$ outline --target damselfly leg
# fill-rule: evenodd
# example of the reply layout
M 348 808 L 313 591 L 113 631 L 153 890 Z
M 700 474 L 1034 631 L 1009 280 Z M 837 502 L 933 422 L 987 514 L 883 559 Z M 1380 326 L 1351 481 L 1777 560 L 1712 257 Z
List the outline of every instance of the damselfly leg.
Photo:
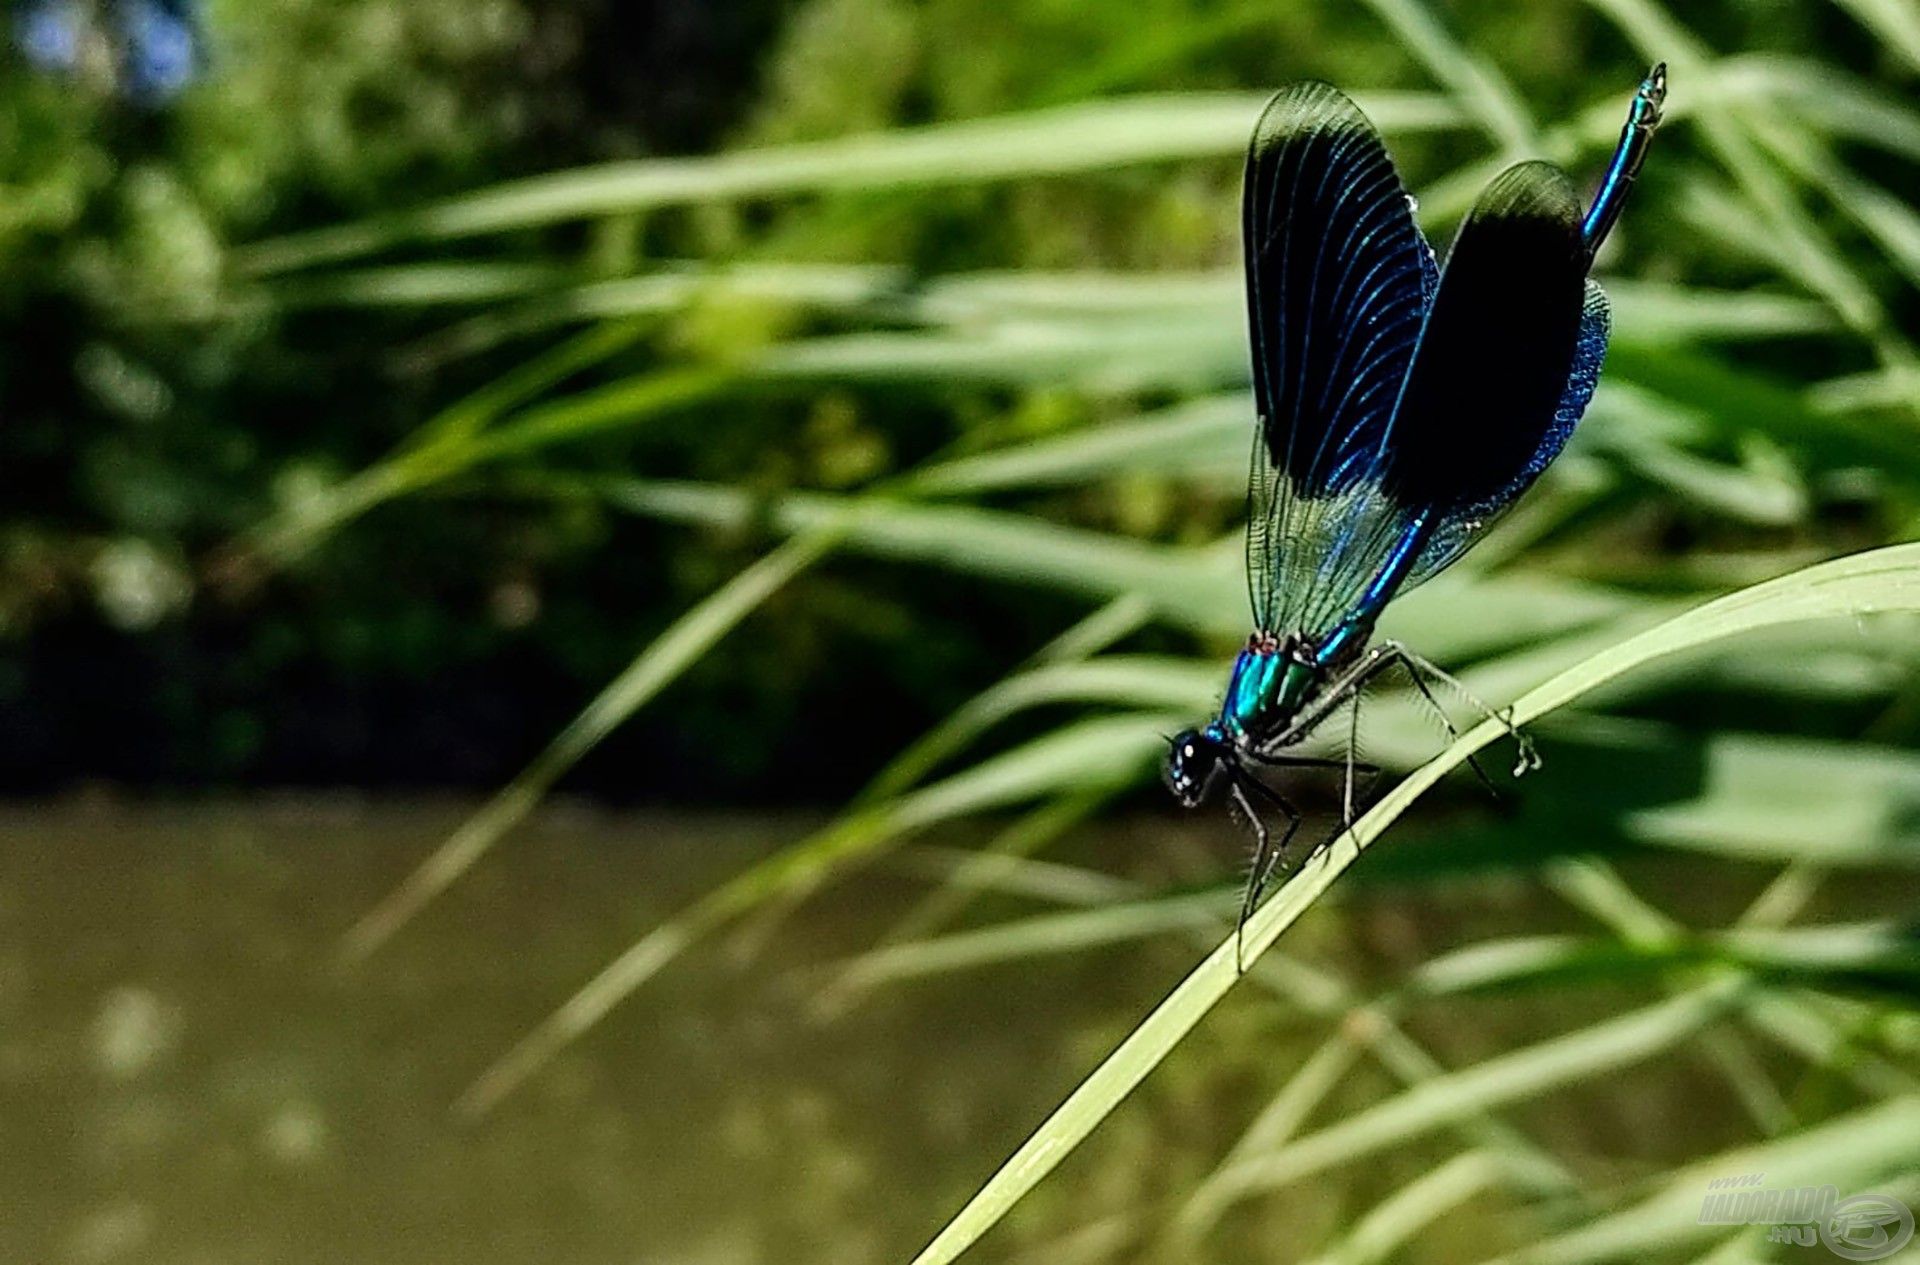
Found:
M 1255 847 L 1235 931 L 1236 969 L 1244 974 L 1244 930 L 1264 891 L 1281 856 L 1301 825 L 1303 817 L 1291 803 L 1245 771 L 1235 769 L 1232 774 L 1230 794 L 1247 819 L 1255 838 Z M 1273 841 L 1269 828 L 1251 800 L 1258 797 L 1286 817 L 1287 825 L 1277 843 Z
M 1541 767 L 1541 759 L 1531 738 L 1513 722 L 1513 707 L 1495 708 L 1481 700 L 1456 677 L 1398 642 L 1389 641 L 1382 644 L 1390 659 L 1396 659 L 1405 666 L 1419 692 L 1440 716 L 1451 738 L 1457 741 L 1461 734 L 1438 703 L 1423 676 L 1443 683 L 1484 717 L 1500 725 L 1515 743 L 1517 750 L 1512 775 L 1517 778 Z M 1492 783 L 1474 757 L 1469 757 L 1468 762 L 1483 783 L 1493 790 Z
M 1236 930 L 1237 960 L 1244 970 L 1243 937 L 1245 924 L 1257 908 L 1303 819 L 1298 809 L 1243 768 L 1233 773 L 1233 795 L 1255 830 L 1256 846 Z M 1339 771 L 1341 778 L 1341 826 L 1329 839 L 1352 828 L 1356 819 L 1356 788 L 1360 775 L 1377 776 L 1380 767 L 1357 760 L 1359 693 L 1352 693 L 1346 752 L 1341 759 L 1284 755 L 1270 752 L 1249 751 L 1242 754 L 1264 767 Z M 1287 818 L 1289 824 L 1278 843 L 1269 845 L 1269 833 L 1253 808 L 1250 796 L 1270 804 Z

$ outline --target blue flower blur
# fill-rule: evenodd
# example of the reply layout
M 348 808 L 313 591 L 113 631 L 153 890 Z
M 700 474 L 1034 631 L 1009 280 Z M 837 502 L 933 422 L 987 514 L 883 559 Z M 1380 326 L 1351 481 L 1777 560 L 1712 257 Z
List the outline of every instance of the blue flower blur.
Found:
M 153 108 L 171 101 L 193 81 L 204 61 L 197 0 L 29 0 L 16 12 L 13 35 L 16 48 L 30 64 L 48 72 L 77 77 L 99 72 L 123 98 Z

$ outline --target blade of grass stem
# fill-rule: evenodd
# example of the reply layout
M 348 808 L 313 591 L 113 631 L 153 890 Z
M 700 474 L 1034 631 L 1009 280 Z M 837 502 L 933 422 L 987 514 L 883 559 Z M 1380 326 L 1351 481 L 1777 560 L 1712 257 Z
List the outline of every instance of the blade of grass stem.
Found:
M 1721 978 L 1647 1007 L 1430 1079 L 1272 1153 L 1245 1160 L 1212 1180 L 1208 1200 L 1191 1203 L 1186 1214 L 1211 1221 L 1225 1205 L 1420 1137 L 1473 1111 L 1508 1105 L 1654 1057 L 1701 1033 L 1736 1001 L 1740 982 Z
M 421 908 L 452 884 L 534 808 L 558 778 L 781 587 L 832 549 L 838 535 L 831 528 L 824 528 L 783 543 L 691 609 L 651 643 L 523 771 L 441 845 L 346 934 L 340 950 L 344 961 L 361 962 L 399 931 Z
M 1313 1258 L 1313 1265 L 1370 1265 L 1387 1260 L 1428 1226 L 1455 1211 L 1461 1205 L 1502 1183 L 1504 1163 L 1495 1153 L 1472 1150 L 1455 1156 L 1406 1184 L 1361 1216 L 1342 1240 L 1325 1253 Z
M 1608 1260 L 1643 1259 L 1649 1253 L 1716 1239 L 1724 1233 L 1724 1226 L 1703 1219 L 1703 1202 L 1711 1179 L 1732 1174 L 1763 1172 L 1770 1187 L 1835 1185 L 1846 1191 L 1902 1169 L 1920 1155 L 1920 1097 L 1902 1097 L 1870 1106 L 1796 1134 L 1722 1154 L 1678 1169 L 1667 1177 L 1659 1191 L 1631 1207 L 1594 1220 L 1496 1260 L 1488 1265 L 1577 1265 Z
M 374 254 L 411 241 L 455 239 L 691 202 L 726 201 L 809 192 L 921 188 L 1056 175 L 1188 158 L 1239 156 L 1265 94 L 1189 93 L 1114 99 L 988 119 L 953 122 L 791 146 L 733 151 L 708 157 L 636 160 L 527 178 L 408 211 L 261 242 L 235 252 L 235 267 L 244 274 L 265 275 Z M 1460 118 L 1454 106 L 1429 94 L 1363 94 L 1363 106 L 1376 125 L 1389 134 L 1457 127 Z
M 775 898 L 790 898 L 814 889 L 834 874 L 938 822 L 1091 785 L 1101 785 L 1156 758 L 1175 715 L 1149 712 L 1098 718 L 1073 724 L 892 802 L 859 811 L 741 873 L 640 938 L 482 1074 L 456 1104 L 464 1115 L 482 1115 L 687 948 L 719 927 Z
M 1188 1033 L 1237 980 L 1237 961 L 1257 958 L 1358 858 L 1360 851 L 1453 766 L 1495 739 L 1501 731 L 1488 721 L 1396 786 L 1350 831 L 1317 854 L 1248 922 L 1243 947 L 1231 935 L 1176 988 L 1062 1104 L 916 1257 L 916 1265 L 946 1265 L 976 1241 L 1086 1137 Z M 1758 627 L 1876 609 L 1920 609 L 1920 546 L 1894 546 L 1820 565 L 1718 599 L 1601 652 L 1530 691 L 1512 706 L 1516 722 L 1527 722 L 1652 659 Z

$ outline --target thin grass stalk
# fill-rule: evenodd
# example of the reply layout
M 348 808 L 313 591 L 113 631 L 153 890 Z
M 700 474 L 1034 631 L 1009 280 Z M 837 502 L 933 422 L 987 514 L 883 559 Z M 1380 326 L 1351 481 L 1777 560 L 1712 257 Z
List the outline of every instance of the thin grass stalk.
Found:
M 525 817 L 559 778 L 622 722 L 782 586 L 832 550 L 839 534 L 825 528 L 785 541 L 683 615 L 609 684 L 520 775 L 507 785 L 350 929 L 341 942 L 340 957 L 344 963 L 358 964 L 384 944 L 420 910 L 478 862 L 494 844 Z
M 1065 1157 L 1155 1068 L 1235 983 L 1240 961 L 1257 959 L 1358 858 L 1360 851 L 1445 773 L 1505 732 L 1490 720 L 1472 730 L 1441 755 L 1394 787 L 1362 820 L 1311 859 L 1248 923 L 1244 937 L 1229 937 L 1179 985 L 1061 1105 L 915 1258 L 915 1265 L 942 1265 L 957 1258 Z M 1754 628 L 1876 609 L 1920 610 L 1920 545 L 1895 546 L 1825 564 L 1727 596 L 1623 642 L 1562 673 L 1515 701 L 1511 713 L 1517 724 L 1527 722 L 1648 661 Z M 1717 981 L 1697 1000 L 1718 1002 L 1726 981 Z

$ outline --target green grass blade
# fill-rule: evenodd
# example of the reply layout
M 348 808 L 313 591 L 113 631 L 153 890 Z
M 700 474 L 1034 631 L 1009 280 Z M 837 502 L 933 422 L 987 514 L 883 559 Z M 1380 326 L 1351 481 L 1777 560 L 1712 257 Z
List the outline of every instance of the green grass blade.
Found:
M 1902 1172 L 1920 1158 L 1920 1097 L 1910 1096 L 1879 1103 L 1805 1131 L 1687 1165 L 1666 1178 L 1658 1192 L 1630 1208 L 1608 1215 L 1499 1259 L 1489 1265 L 1579 1265 L 1599 1261 L 1644 1259 L 1649 1253 L 1712 1240 L 1725 1233 L 1725 1226 L 1700 1221 L 1708 1182 L 1714 1178 L 1755 1172 L 1764 1173 L 1768 1187 L 1837 1186 L 1844 1194 L 1859 1190 L 1890 1174 Z
M 936 277 L 909 291 L 903 270 L 888 267 L 767 262 L 709 267 L 676 265 L 651 273 L 552 289 L 513 307 L 483 312 L 423 340 L 400 359 L 408 365 L 431 366 L 561 325 L 675 313 L 699 302 L 764 302 L 826 312 L 865 313 L 932 327 L 956 329 L 1108 322 L 1145 317 L 1203 323 L 1222 332 L 1237 330 L 1244 320 L 1243 282 L 1237 273 L 1193 272 L 1120 273 L 976 272 Z M 1605 279 L 1619 328 L 1617 339 L 1657 345 L 1677 341 L 1743 340 L 1832 331 L 1837 325 L 1828 309 L 1808 299 L 1611 277 Z M 335 297 L 346 304 L 381 281 L 372 270 L 360 270 L 350 285 L 331 290 L 318 283 L 295 294 L 305 304 Z M 393 270 L 408 277 L 415 265 L 397 265 Z M 409 286 L 400 281 L 392 289 L 405 294 Z
M 1736 733 L 1715 733 L 1704 742 L 1704 785 L 1692 800 L 1634 812 L 1623 825 L 1637 839 L 1659 846 L 1675 847 L 1733 859 L 1775 861 L 1811 860 L 1834 866 L 1920 866 L 1920 755 L 1906 749 Z
M 1048 321 L 1004 322 L 985 327 L 902 332 L 862 332 L 779 344 L 758 355 L 751 366 L 756 375 L 775 382 L 802 383 L 817 381 L 914 382 L 933 380 L 984 385 L 1059 387 L 1068 383 L 1103 395 L 1157 389 L 1190 392 L 1246 382 L 1247 374 L 1245 335 L 1233 322 L 1176 313 L 1139 315 L 1100 321 Z
M 1667 1000 L 1424 1082 L 1266 1156 L 1254 1157 L 1218 1174 L 1208 1201 L 1190 1204 L 1187 1214 L 1209 1221 L 1228 1203 L 1397 1146 L 1441 1128 L 1471 1111 L 1511 1104 L 1654 1057 L 1699 1034 L 1737 1002 L 1741 981 L 1721 978 Z
M 1083 662 L 1045 664 L 998 682 L 960 707 L 891 760 L 861 795 L 862 802 L 896 796 L 920 781 L 996 724 L 1021 711 L 1053 703 L 1072 702 L 1164 707 L 1170 711 L 1199 715 L 1213 705 L 1221 677 L 1216 663 L 1155 657 L 1115 655 Z
M 974 495 L 1010 489 L 1068 485 L 1119 473 L 1146 469 L 1171 474 L 1200 472 L 1245 477 L 1247 436 L 1253 409 L 1251 395 L 1238 391 L 1198 399 L 1155 413 L 998 450 L 949 460 L 923 468 L 906 481 L 911 491 L 928 496 Z
M 1791 111 L 1793 118 L 1850 141 L 1875 146 L 1912 161 L 1920 161 L 1920 112 L 1914 109 L 1911 97 L 1890 90 L 1837 67 L 1810 60 L 1767 55 L 1727 59 L 1719 64 L 1719 92 L 1749 91 Z
M 419 449 L 466 439 L 485 429 L 515 408 L 528 403 L 549 390 L 631 348 L 651 328 L 645 321 L 620 319 L 591 328 L 538 355 L 436 414 L 407 437 L 403 450 Z
M 1457 1155 L 1410 1182 L 1358 1219 L 1349 1234 L 1329 1251 L 1315 1258 L 1312 1265 L 1371 1265 L 1391 1259 L 1396 1251 L 1416 1238 L 1420 1232 L 1476 1196 L 1499 1185 L 1505 1175 L 1505 1166 L 1497 1155 L 1482 1150 Z
M 708 157 L 639 160 L 527 178 L 406 212 L 261 242 L 236 253 L 235 264 L 244 273 L 267 274 L 370 255 L 413 240 L 447 240 L 679 204 L 830 191 L 906 189 L 1038 177 L 1189 158 L 1240 155 L 1266 94 L 1193 93 L 1123 98 L 996 118 L 957 122 L 785 147 L 730 152 Z M 1460 115 L 1453 105 L 1429 94 L 1363 94 L 1362 104 L 1378 127 L 1390 134 L 1458 127 Z
M 735 877 L 638 940 L 479 1077 L 457 1104 L 465 1114 L 483 1114 L 619 1003 L 706 934 L 776 896 L 791 897 L 808 892 L 845 867 L 938 822 L 1081 789 L 1104 786 L 1160 755 L 1164 733 L 1181 718 L 1165 713 L 1134 713 L 1080 722 L 1021 746 L 894 802 L 859 812 Z
M 1838 0 L 1884 47 L 1895 52 L 1914 70 L 1920 70 L 1920 11 L 1905 0 Z
M 478 811 L 346 934 L 341 951 L 346 961 L 360 961 L 393 936 L 413 915 L 461 876 L 530 812 L 559 777 L 733 628 L 768 597 L 832 548 L 835 533 L 825 529 L 785 542 L 686 613 L 656 639 L 578 715 L 526 769 Z
M 1122 787 L 1097 787 L 1064 795 L 1027 812 L 996 833 L 984 846 L 969 850 L 935 890 L 896 920 L 880 938 L 879 944 L 890 945 L 921 939 L 953 919 L 979 893 L 1009 880 L 1016 872 L 1034 866 L 1030 858 L 1108 804 Z
M 1007 581 L 1077 592 L 1102 600 L 1133 593 L 1150 600 L 1157 616 L 1183 625 L 1209 609 L 1222 617 L 1216 631 L 1244 634 L 1237 558 L 1224 551 L 1172 548 L 1055 523 L 1028 515 L 957 505 L 930 505 L 873 497 L 860 501 L 861 511 L 847 525 L 847 545 L 871 556 L 924 563 Z M 762 508 L 745 490 L 707 484 L 592 477 L 569 485 L 592 491 L 617 508 L 667 520 L 715 526 L 744 525 Z M 794 532 L 844 516 L 851 498 L 796 492 L 765 507 L 774 530 Z
M 1685 342 L 1750 340 L 1828 333 L 1838 328 L 1831 311 L 1818 303 L 1802 297 L 1753 291 L 1731 291 L 1610 277 L 1604 282 L 1618 328 L 1613 344 L 1659 347 Z
M 1143 628 L 1151 621 L 1151 605 L 1137 595 L 1127 594 L 1116 597 L 1060 634 L 1034 654 L 1029 662 L 1039 665 L 1074 662 L 1099 653 Z
M 1181 930 L 1215 926 L 1234 911 L 1239 895 L 1237 888 L 1111 904 L 1093 909 L 1038 915 L 928 939 L 890 945 L 863 953 L 841 967 L 835 986 L 859 991 L 910 979 L 1145 939 Z
M 313 277 L 304 277 L 273 287 L 272 302 L 282 309 L 340 307 L 409 309 L 497 302 L 546 292 L 562 286 L 571 278 L 568 271 L 550 264 L 503 261 L 469 261 L 452 263 L 412 263 L 337 272 Z
M 1532 720 L 1651 660 L 1761 627 L 1880 610 L 1920 610 L 1920 545 L 1900 545 L 1826 563 L 1723 597 L 1607 649 L 1528 692 L 1513 705 L 1517 721 Z M 1081 1142 L 1184 1037 L 1236 981 L 1238 948 L 1230 936 L 1177 987 L 1062 1104 L 916 1257 L 916 1265 L 945 1265 L 971 1246 Z M 1498 727 L 1487 722 L 1392 789 L 1358 824 L 1304 864 L 1298 874 L 1257 912 L 1246 928 L 1245 951 L 1253 958 L 1266 950 L 1393 821 L 1446 773 L 1500 734 Z
M 1401 43 L 1466 106 L 1478 123 L 1509 153 L 1517 155 L 1535 145 L 1534 127 L 1520 98 L 1491 61 L 1477 55 L 1452 36 L 1436 18 L 1431 8 L 1414 0 L 1367 0 L 1368 7 L 1395 32 Z
M 491 431 L 486 429 L 514 409 L 579 373 L 630 348 L 646 331 L 643 322 L 628 320 L 595 327 L 562 342 L 452 404 L 422 424 L 389 456 L 318 496 L 281 509 L 235 542 L 234 553 L 256 565 L 279 566 L 297 557 L 342 526 L 386 501 L 444 482 L 489 459 L 526 448 L 537 438 L 566 437 L 565 422 L 579 430 L 588 419 L 600 426 L 628 423 L 697 401 L 724 381 L 703 371 L 672 371 L 618 387 L 618 394 L 601 391 L 530 408 L 518 419 Z

